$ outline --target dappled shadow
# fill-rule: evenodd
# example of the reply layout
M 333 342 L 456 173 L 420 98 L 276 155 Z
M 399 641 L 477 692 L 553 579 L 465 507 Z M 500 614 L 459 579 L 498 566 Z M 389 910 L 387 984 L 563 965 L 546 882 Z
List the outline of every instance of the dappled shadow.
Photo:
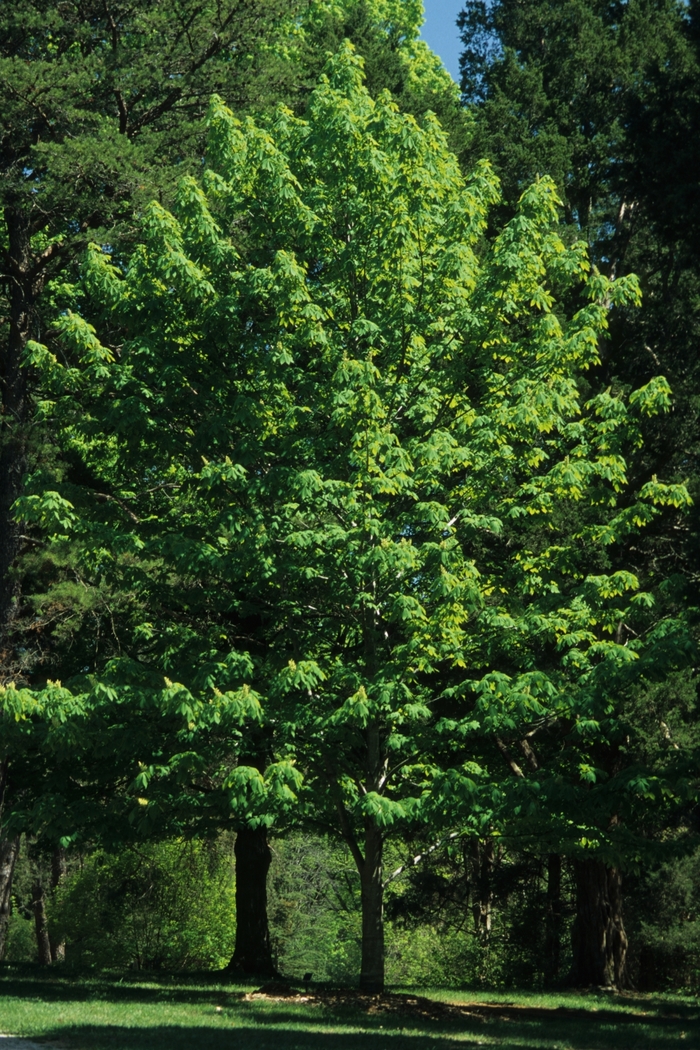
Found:
M 437 1050 L 465 1050 L 471 1041 L 434 1033 L 409 1034 L 395 1031 L 345 1032 L 314 1031 L 304 1028 L 293 1029 L 275 1026 L 248 1029 L 232 1026 L 227 1029 L 170 1026 L 135 1028 L 81 1026 L 70 1030 L 69 1036 L 65 1031 L 44 1037 L 48 1043 L 54 1038 L 65 1050 L 121 1050 L 235 1050 L 327 1050 L 331 1044 L 334 1050 Z M 529 1050 L 520 1044 L 517 1050 Z
M 132 1027 L 83 1025 L 46 1034 L 45 1039 L 74 1050 L 233 1050 L 327 1050 L 330 1044 L 336 1050 L 460 1050 L 487 1042 L 504 1050 L 532 1050 L 565 1045 L 573 1050 L 656 1050 L 681 1046 L 698 1050 L 700 1043 L 691 1023 L 679 1044 L 682 1025 L 678 1021 L 654 1024 L 655 1018 L 642 1018 L 640 1024 L 608 1015 L 602 1019 L 593 1014 L 583 1019 L 557 1017 L 558 1010 L 527 1015 L 488 1016 L 471 1013 L 435 1018 L 362 1011 L 348 1007 L 308 1009 L 303 1015 L 281 1004 L 276 1008 L 267 1003 L 245 1003 L 223 1010 L 214 1018 L 215 1006 L 205 1010 L 202 1025 Z
M 309 994 L 255 994 L 253 986 L 227 988 L 224 975 L 160 975 L 134 974 L 120 980 L 102 975 L 91 978 L 28 969 L 0 972 L 0 996 L 47 1002 L 107 1002 L 121 1005 L 125 1024 L 82 1024 L 46 1033 L 42 1041 L 54 1042 L 68 1050 L 296 1050 L 378 1050 L 452 1050 L 487 1043 L 505 1050 L 531 1050 L 565 1045 L 573 1050 L 662 1050 L 678 1047 L 700 1050 L 700 1007 L 659 997 L 581 997 L 580 1003 L 552 1008 L 511 1002 L 438 1000 L 403 992 L 370 997 L 347 989 L 313 988 Z M 140 1005 L 191 1005 L 194 1009 L 186 1024 L 148 1025 L 140 1014 Z
M 176 976 L 171 978 L 145 973 L 136 973 L 125 978 L 115 979 L 79 976 L 53 971 L 37 970 L 20 973 L 4 972 L 0 969 L 0 994 L 10 997 L 40 999 L 49 1002 L 61 1002 L 66 1001 L 83 1002 L 103 1000 L 120 1003 L 177 1003 L 197 1005 L 243 998 L 246 991 L 226 988 L 226 975 L 221 975 L 221 990 L 214 987 L 219 979 L 219 974 L 208 974 L 198 979 Z M 251 984 L 249 990 L 253 990 L 255 986 Z

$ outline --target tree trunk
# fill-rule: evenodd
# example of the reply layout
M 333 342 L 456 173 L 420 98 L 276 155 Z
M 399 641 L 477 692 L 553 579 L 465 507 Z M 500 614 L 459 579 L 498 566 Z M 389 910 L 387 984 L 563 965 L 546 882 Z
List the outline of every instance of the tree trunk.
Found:
M 547 870 L 544 976 L 548 985 L 555 983 L 559 975 L 561 940 L 561 913 L 562 909 L 561 892 L 561 876 L 562 870 L 561 855 L 554 853 L 548 855 Z
M 631 987 L 626 963 L 627 937 L 624 929 L 622 911 L 621 874 L 618 869 L 607 867 L 601 860 L 574 860 L 576 886 L 576 916 L 572 933 L 573 961 L 570 977 L 571 984 L 580 987 L 601 986 L 621 989 Z
M 483 944 L 487 944 L 490 938 L 492 922 L 492 877 L 494 865 L 494 847 L 493 840 L 488 839 L 481 843 L 478 839 L 472 839 L 470 846 L 471 850 L 472 894 L 472 910 L 475 931 L 479 940 Z
M 9 839 L 0 836 L 0 961 L 4 958 L 6 950 L 8 929 L 11 912 L 12 886 L 14 871 L 20 848 L 20 837 Z
M 272 958 L 267 911 L 267 877 L 271 861 L 271 853 L 267 839 L 267 828 L 262 826 L 254 829 L 246 828 L 238 832 L 235 843 L 236 875 L 236 939 L 234 953 L 227 967 L 228 971 L 264 977 L 280 976 Z
M 4 960 L 7 943 L 7 935 L 11 913 L 12 887 L 14 871 L 20 848 L 20 840 L 19 836 L 8 840 L 2 833 L 2 822 L 8 789 L 10 764 L 7 757 L 0 766 L 0 961 Z
M 59 845 L 54 850 L 52 855 L 51 872 L 51 880 L 52 892 L 53 894 L 66 874 L 66 860 L 64 848 Z M 64 940 L 58 940 L 50 936 L 50 946 L 52 963 L 65 961 L 65 952 L 66 948 Z
M 41 880 L 38 876 L 32 886 L 32 910 L 34 915 L 38 957 L 38 962 L 42 965 L 51 965 L 52 957 L 45 906 L 44 891 Z
M 364 862 L 360 868 L 362 923 L 362 938 L 360 984 L 361 991 L 377 994 L 383 992 L 385 958 L 383 898 L 384 893 L 383 876 L 383 835 L 375 823 L 368 819 L 365 826 L 365 839 Z
M 12 516 L 12 505 L 21 493 L 23 476 L 26 470 L 26 451 L 25 426 L 27 419 L 26 373 L 22 366 L 22 356 L 29 336 L 35 291 L 30 271 L 31 261 L 30 231 L 27 218 L 19 209 L 7 208 L 5 212 L 9 245 L 9 331 L 6 343 L 0 350 L 0 396 L 2 404 L 0 422 L 0 640 L 4 640 L 16 610 L 17 586 L 11 571 L 19 550 L 19 530 Z

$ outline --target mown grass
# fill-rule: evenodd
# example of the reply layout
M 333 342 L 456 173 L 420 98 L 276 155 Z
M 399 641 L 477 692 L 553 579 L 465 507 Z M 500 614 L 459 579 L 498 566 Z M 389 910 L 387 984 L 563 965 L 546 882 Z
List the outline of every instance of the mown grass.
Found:
M 296 999 L 246 998 L 252 987 L 192 978 L 80 978 L 7 966 L 0 973 L 0 1032 L 24 1036 L 71 1050 L 349 1050 L 464 1050 L 475 1045 L 510 1050 L 660 1050 L 678 1047 L 700 1049 L 700 1007 L 697 1000 L 681 996 L 542 995 L 532 994 L 483 995 L 423 990 L 413 1002 L 393 996 L 378 999 L 322 994 L 306 1003 Z

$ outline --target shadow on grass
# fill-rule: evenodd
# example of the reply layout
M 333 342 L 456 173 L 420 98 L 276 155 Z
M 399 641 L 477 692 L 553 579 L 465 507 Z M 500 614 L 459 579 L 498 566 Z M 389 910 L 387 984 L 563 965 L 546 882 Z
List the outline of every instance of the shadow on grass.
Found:
M 327 1026 L 324 1031 L 311 1031 L 306 1028 L 293 1030 L 277 1027 L 243 1029 L 235 1026 L 225 1029 L 167 1026 L 138 1029 L 127 1029 L 109 1026 L 102 1028 L 82 1026 L 44 1037 L 47 1043 L 56 1038 L 62 1047 L 69 1047 L 73 1050 L 233 1050 L 301 1050 L 349 1050 L 433 1050 L 438 1047 L 442 1050 L 465 1050 L 470 1041 L 462 1037 L 459 1041 L 444 1034 L 411 1034 L 395 1032 L 346 1032 L 330 1031 Z M 519 1043 L 518 1050 L 528 1050 Z
M 365 1030 L 361 1036 L 352 1035 L 348 1044 L 344 1035 L 333 1033 L 333 1046 L 382 1047 L 451 1047 L 488 1043 L 507 1050 L 509 1046 L 521 1050 L 544 1046 L 569 1047 L 574 1050 L 655 1050 L 672 1046 L 700 1050 L 699 1010 L 688 1007 L 667 1018 L 609 1011 L 550 1010 L 524 1007 L 483 1009 L 479 1006 L 461 1008 L 443 1016 L 422 1016 L 408 1012 L 378 1010 L 370 1012 L 349 1006 L 322 1007 L 315 1018 L 310 1010 L 302 1020 L 299 1014 L 280 1005 L 274 1009 L 261 1009 L 254 1000 L 227 1012 L 234 1027 L 239 1023 L 256 1025 L 254 1031 L 261 1032 L 266 1028 L 279 1033 L 304 1025 L 306 1035 L 316 1034 L 313 1029 L 335 1026 L 359 1027 Z M 315 1041 L 298 1045 L 316 1046 Z
M 700 1050 L 700 1007 L 659 997 L 572 998 L 571 1006 L 557 1008 L 489 1002 L 446 1003 L 409 995 L 388 995 L 381 1000 L 359 999 L 351 993 L 322 992 L 316 1001 L 245 998 L 242 991 L 227 987 L 226 974 L 177 975 L 133 974 L 120 979 L 103 975 L 85 976 L 10 967 L 0 969 L 0 997 L 60 1004 L 66 1002 L 108 1002 L 120 1007 L 120 1024 L 57 1026 L 41 1039 L 78 1050 L 232 1050 L 329 1050 L 402 1050 L 453 1050 L 486 1043 L 501 1050 L 535 1050 L 565 1046 L 574 1050 L 662 1050 L 679 1047 L 683 1050 Z M 184 1024 L 149 1024 L 139 1015 L 137 1024 L 129 1026 L 129 1006 L 190 1005 L 194 1011 Z
M 41 999 L 47 1002 L 84 1002 L 102 1000 L 119 1003 L 139 1003 L 144 1004 L 164 1002 L 186 1004 L 211 1003 L 213 998 L 224 996 L 239 998 L 245 993 L 227 989 L 229 980 L 226 974 L 206 974 L 199 977 L 174 975 L 170 979 L 161 973 L 153 974 L 139 972 L 120 978 L 74 974 L 58 971 L 47 974 L 45 970 L 27 968 L 18 973 L 0 970 L 0 993 L 8 997 Z M 234 982 L 240 987 L 243 982 Z
M 691 1017 L 687 1026 L 677 1018 L 660 1022 L 657 1018 L 642 1018 L 635 1024 L 627 1018 L 619 1025 L 607 1018 L 599 1019 L 593 1012 L 586 1020 L 552 1016 L 493 1017 L 466 1014 L 442 1019 L 389 1015 L 348 1008 L 309 1008 L 303 1012 L 246 1002 L 225 1009 L 221 1018 L 205 1017 L 202 1024 L 137 1026 L 83 1025 L 57 1029 L 43 1038 L 49 1043 L 54 1040 L 75 1050 L 230 1050 L 235 1045 L 236 1050 L 328 1050 L 330 1045 L 335 1050 L 463 1050 L 472 1045 L 488 1045 L 505 1050 L 538 1050 L 565 1046 L 574 1050 L 663 1050 L 667 1047 L 700 1048 L 700 1044 Z

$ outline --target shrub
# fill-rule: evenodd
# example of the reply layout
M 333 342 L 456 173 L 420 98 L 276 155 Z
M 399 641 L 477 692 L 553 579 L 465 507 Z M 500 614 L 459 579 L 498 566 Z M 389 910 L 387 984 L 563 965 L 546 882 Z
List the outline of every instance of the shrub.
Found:
M 69 965 L 144 969 L 221 968 L 233 953 L 235 934 L 235 892 L 231 840 L 225 837 L 214 842 L 172 840 L 123 850 L 116 854 L 97 852 L 85 859 L 80 870 L 69 876 L 58 890 L 49 916 L 53 934 L 66 940 L 66 960 Z

